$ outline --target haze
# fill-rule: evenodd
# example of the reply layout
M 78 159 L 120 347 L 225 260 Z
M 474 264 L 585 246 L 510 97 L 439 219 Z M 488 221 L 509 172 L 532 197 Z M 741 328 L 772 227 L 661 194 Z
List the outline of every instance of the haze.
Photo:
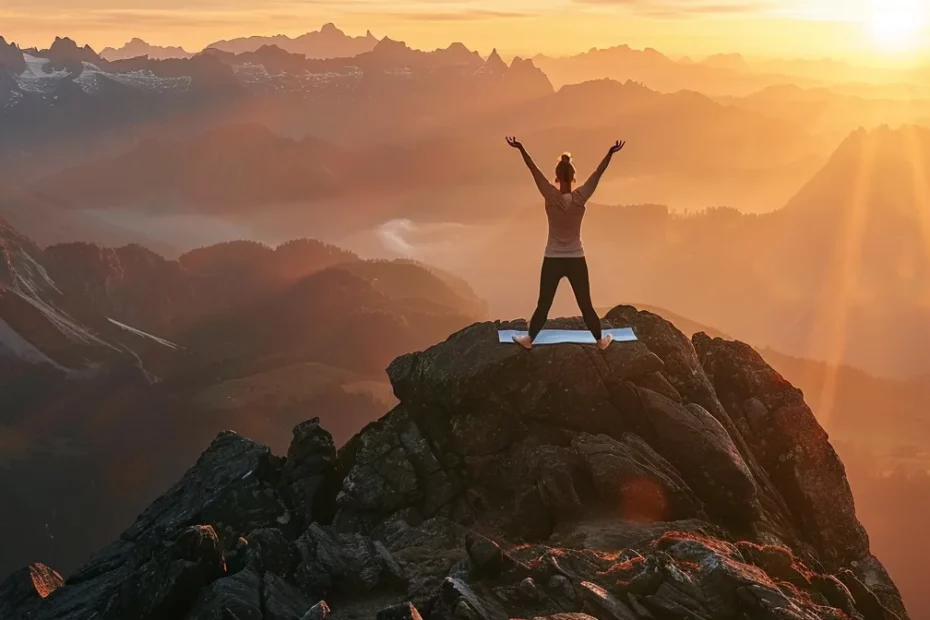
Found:
M 129 31 L 151 43 L 182 46 L 195 51 L 215 40 L 262 34 L 298 35 L 325 21 L 335 21 L 352 34 L 387 34 L 422 49 L 434 49 L 456 39 L 487 53 L 494 47 L 507 54 L 568 54 L 613 45 L 620 39 L 636 47 L 650 46 L 678 55 L 707 55 L 726 50 L 761 56 L 817 57 L 826 56 L 878 63 L 914 62 L 930 52 L 926 4 L 919 0 L 515 0 L 503 4 L 486 0 L 459 1 L 377 0 L 295 2 L 288 0 L 179 1 L 138 0 L 130 3 L 113 0 L 7 0 L 0 9 L 5 36 L 26 46 L 45 46 L 55 35 L 67 30 L 70 36 L 99 48 L 125 43 Z
M 610 313 L 610 321 L 652 331 L 635 348 L 607 347 L 607 372 L 650 369 L 636 388 L 719 415 L 723 435 L 754 446 L 758 489 L 779 488 L 769 520 L 802 541 L 854 532 L 855 527 L 819 527 L 821 514 L 835 509 L 844 520 L 858 514 L 915 619 L 930 617 L 925 567 L 930 548 L 930 264 L 930 4 L 925 0 L 306 0 L 0 0 L 0 489 L 0 526 L 13 533 L 0 555 L 0 576 L 38 559 L 71 574 L 175 481 L 219 432 L 229 428 L 287 454 L 294 426 L 317 414 L 337 445 L 369 445 L 356 434 L 398 404 L 384 369 L 398 357 L 460 335 L 478 377 L 486 350 L 523 364 L 493 338 L 472 344 L 470 324 L 495 320 L 519 322 L 535 309 L 547 222 L 539 190 L 506 136 L 517 136 L 548 179 L 566 150 L 584 181 L 618 139 L 626 142 L 587 203 L 583 236 L 595 310 Z M 600 351 L 569 347 L 530 351 L 543 374 L 493 377 L 467 387 L 476 399 L 495 396 L 497 378 L 508 390 L 576 377 Z M 631 430 L 606 421 L 587 428 L 560 404 L 557 434 L 534 422 L 564 452 L 578 429 L 620 436 Z M 698 463 L 674 460 L 702 450 L 691 440 L 655 451 L 681 472 L 718 480 Z M 820 504 L 847 480 L 820 425 L 842 459 L 856 503 Z M 550 317 L 577 315 L 577 303 L 563 282 Z M 811 458 L 812 478 L 794 485 L 794 454 Z M 452 426 L 482 443 L 497 426 Z M 653 370 L 655 342 L 675 344 L 657 353 L 671 375 Z M 440 371 L 457 403 L 457 372 Z M 654 408 L 637 431 L 648 445 Z M 524 463 L 523 455 L 493 451 L 505 463 Z M 617 410 L 613 395 L 590 411 Z M 799 526 L 814 511 L 814 536 Z M 718 395 L 685 403 L 713 385 Z M 722 449 L 722 464 L 744 448 Z M 791 503 L 812 494 L 816 505 Z

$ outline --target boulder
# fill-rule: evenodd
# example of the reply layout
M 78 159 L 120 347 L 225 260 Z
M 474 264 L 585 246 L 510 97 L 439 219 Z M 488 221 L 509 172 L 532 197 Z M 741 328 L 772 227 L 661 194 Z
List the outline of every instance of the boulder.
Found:
M 754 479 L 730 436 L 722 425 L 697 403 L 690 403 L 684 406 L 650 390 L 639 389 L 652 428 L 656 448 L 668 458 L 695 491 L 719 517 L 749 523 L 758 516 L 759 508 L 756 498 L 757 491 Z
M 590 609 L 597 617 L 607 620 L 638 620 L 632 610 L 626 604 L 598 585 L 586 581 L 579 584 L 586 607 Z
M 285 577 L 291 574 L 297 565 L 297 553 L 292 541 L 288 540 L 279 528 L 263 528 L 251 532 L 245 539 L 247 547 L 246 554 L 246 563 L 260 573 L 269 572 Z
M 188 526 L 172 540 L 134 548 L 124 561 L 103 574 L 83 581 L 70 580 L 46 599 L 33 616 L 37 620 L 76 620 L 132 618 L 149 619 L 168 617 L 184 617 L 204 588 L 223 575 L 224 565 L 220 540 L 211 526 Z
M 272 573 L 265 573 L 262 578 L 262 596 L 264 615 L 263 620 L 301 620 L 313 605 L 303 594 L 297 586 L 286 580 Z
M 803 400 L 802 394 L 774 370 L 750 346 L 696 334 L 695 344 L 703 366 L 728 414 L 737 424 L 753 451 L 786 502 L 804 537 L 815 545 L 829 565 L 838 567 L 867 555 L 868 542 L 864 529 L 856 518 L 852 495 L 842 463 L 830 444 L 827 435 Z
M 261 593 L 261 585 L 262 579 L 259 573 L 251 569 L 245 569 L 233 575 L 216 580 L 201 591 L 187 615 L 185 620 L 228 620 L 232 617 L 242 620 L 263 620 Z
M 42 604 L 35 618 L 79 620 L 114 613 L 125 608 L 141 620 L 162 608 L 191 604 L 203 587 L 222 575 L 224 547 L 231 547 L 249 532 L 265 527 L 279 527 L 288 520 L 289 510 L 276 491 L 276 480 L 280 472 L 280 460 L 274 457 L 269 449 L 230 432 L 219 435 L 179 482 L 149 506 L 117 541 L 99 551 L 58 590 Z M 153 583 L 144 582 L 150 576 Z
M 320 597 L 333 592 L 361 594 L 372 590 L 379 585 L 401 585 L 405 578 L 403 570 L 391 553 L 380 541 L 374 541 L 360 534 L 341 534 L 313 523 L 296 544 L 300 560 L 295 573 L 295 581 L 307 595 Z
M 632 433 L 625 433 L 619 440 L 603 435 L 582 434 L 573 441 L 572 448 L 583 456 L 589 468 L 593 482 L 602 505 L 611 513 L 635 520 L 668 521 L 684 519 L 703 514 L 704 508 L 701 502 L 682 479 L 677 470 L 638 436 Z
M 266 446 L 259 445 L 231 432 L 220 434 L 195 464 L 176 485 L 154 502 L 120 538 L 125 541 L 138 541 L 154 536 L 161 536 L 193 523 L 212 524 L 225 544 L 262 527 L 274 527 L 290 521 L 289 509 L 276 490 L 276 478 L 280 475 L 281 463 Z
M 55 571 L 42 563 L 36 563 L 23 568 L 9 575 L 0 585 L 0 618 L 18 619 L 28 617 L 44 599 L 63 585 L 63 578 Z
M 409 602 L 396 605 L 380 610 L 376 616 L 376 620 L 422 620 L 421 616 L 413 604 Z
M 325 601 L 320 601 L 308 610 L 301 620 L 324 620 L 329 615 L 331 611 L 328 605 Z
M 315 506 L 318 491 L 331 476 L 336 465 L 336 449 L 331 435 L 319 426 L 320 418 L 314 418 L 293 428 L 293 439 L 288 450 L 287 459 L 283 469 L 284 478 L 287 483 L 290 499 L 295 511 L 304 524 L 309 524 L 313 521 L 318 510 Z
M 504 570 L 505 556 L 499 545 L 487 538 L 474 532 L 470 532 L 466 537 L 465 545 L 472 571 L 477 576 L 496 577 Z

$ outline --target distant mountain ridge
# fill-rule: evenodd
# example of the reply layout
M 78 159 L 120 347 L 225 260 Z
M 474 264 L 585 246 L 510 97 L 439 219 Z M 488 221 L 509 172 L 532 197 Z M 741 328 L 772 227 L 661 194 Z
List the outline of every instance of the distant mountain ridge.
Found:
M 374 49 L 378 41 L 369 30 L 364 36 L 354 37 L 348 35 L 331 23 L 327 23 L 319 31 L 315 31 L 293 38 L 283 35 L 266 37 L 260 36 L 217 41 L 206 46 L 205 50 L 214 49 L 235 54 L 253 52 L 265 46 L 274 46 L 291 53 L 302 55 L 311 59 L 348 58 Z
M 688 58 L 674 59 L 653 48 L 635 49 L 626 44 L 602 49 L 595 48 L 583 53 L 555 58 L 541 53 L 532 59 L 544 70 L 556 86 L 604 78 L 639 81 L 652 88 L 665 92 L 692 90 L 715 96 L 744 96 L 768 87 L 790 84 L 806 87 L 854 85 L 909 83 L 926 95 L 928 91 L 924 87 L 926 70 L 870 69 L 831 59 L 749 59 L 738 53 L 722 53 L 700 60 Z
M 311 240 L 296 240 L 273 248 L 253 242 L 232 242 L 197 249 L 173 261 L 140 246 L 110 248 L 84 243 L 59 244 L 43 250 L 0 219 L 0 447 L 0 484 L 14 501 L 0 502 L 0 521 L 18 529 L 17 541 L 9 541 L 0 555 L 0 574 L 35 552 L 73 567 L 136 511 L 140 501 L 160 489 L 178 472 L 178 454 L 195 456 L 203 440 L 227 428 L 249 429 L 277 445 L 286 445 L 292 426 L 310 410 L 327 419 L 341 442 L 383 413 L 393 400 L 382 374 L 386 365 L 399 354 L 424 347 L 472 322 L 487 318 L 487 307 L 461 280 L 434 268 L 403 261 L 364 261 L 350 252 Z M 66 545 L 51 537 L 66 531 L 82 534 Z M 84 509 L 91 499 L 102 511 Z
M 805 133 L 792 124 L 749 111 L 727 107 L 696 93 L 662 94 L 633 83 L 622 84 L 605 80 L 566 87 L 553 94 L 531 61 L 514 60 L 510 67 L 492 60 L 469 60 L 469 64 L 444 65 L 445 57 L 397 47 L 390 53 L 405 57 L 410 70 L 432 76 L 437 82 L 460 81 L 462 90 L 435 92 L 437 100 L 450 103 L 455 93 L 472 92 L 472 105 L 466 109 L 452 108 L 453 117 L 427 138 L 367 148 L 347 148 L 322 140 L 295 141 L 258 125 L 227 126 L 185 141 L 146 141 L 127 154 L 46 177 L 36 185 L 44 194 L 77 206 L 145 205 L 162 211 L 231 212 L 261 204 L 279 207 L 375 190 L 384 195 L 429 185 L 463 185 L 475 180 L 502 182 L 513 179 L 512 154 L 505 149 L 492 149 L 479 158 L 473 155 L 493 144 L 509 129 L 524 137 L 535 153 L 553 151 L 572 143 L 576 156 L 595 162 L 601 155 L 604 134 L 622 133 L 637 144 L 638 156 L 624 167 L 623 174 L 718 175 L 724 183 L 734 166 L 790 166 L 812 156 Z M 350 131 L 373 134 L 381 129 L 381 116 L 357 120 Z M 358 61 L 368 68 L 387 61 L 387 52 L 376 50 Z M 479 87 L 487 89 L 487 106 L 501 110 L 485 117 L 477 107 L 483 102 L 473 93 Z M 315 133 L 336 132 L 342 119 L 334 113 Z M 408 122 L 387 114 L 392 136 Z M 583 119 L 579 128 L 565 129 L 563 119 L 575 115 Z M 537 97 L 521 95 L 520 84 L 536 84 Z M 430 94 L 418 92 L 412 105 L 425 105 Z M 430 172 L 414 179 L 404 172 L 411 169 Z M 406 106 L 408 93 L 403 88 L 396 106 Z M 675 139 L 680 146 L 669 152 L 665 140 Z M 719 147 L 709 152 L 702 146 L 712 139 Z M 229 170 L 238 171 L 222 182 L 219 176 Z M 763 140 L 769 145 L 764 153 L 755 148 Z M 435 121 L 444 111 L 433 109 L 431 119 Z M 126 183 L 111 183 L 114 174 Z
M 134 38 L 119 48 L 108 47 L 101 50 L 100 56 L 106 60 L 110 61 L 121 60 L 145 56 L 149 58 L 161 60 L 179 58 L 189 58 L 195 55 L 179 46 L 162 46 L 150 44 L 139 38 Z
M 160 59 L 141 56 L 109 61 L 69 39 L 58 38 L 48 50 L 32 50 L 27 54 L 8 44 L 0 50 L 0 65 L 14 67 L 0 83 L 0 130 L 5 138 L 0 147 L 0 160 L 8 170 L 28 174 L 60 166 L 61 162 L 97 159 L 129 149 L 147 136 L 195 135 L 221 123 L 244 124 L 264 123 L 294 135 L 342 136 L 345 141 L 382 139 L 415 135 L 435 123 L 452 123 L 457 116 L 489 112 L 552 91 L 546 75 L 524 60 L 505 65 L 496 53 L 487 61 L 460 44 L 425 53 L 389 39 L 373 42 L 370 50 L 349 58 L 312 59 L 269 45 L 239 55 L 214 49 L 187 58 Z M 467 108 L 455 105 L 465 97 L 471 101 Z

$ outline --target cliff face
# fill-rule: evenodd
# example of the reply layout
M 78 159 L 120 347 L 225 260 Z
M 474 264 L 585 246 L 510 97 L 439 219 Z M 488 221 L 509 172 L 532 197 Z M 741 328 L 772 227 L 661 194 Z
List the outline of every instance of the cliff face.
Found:
M 607 315 L 607 324 L 634 327 L 640 342 L 613 345 L 604 354 L 594 348 L 569 345 L 525 350 L 496 343 L 497 324 L 476 324 L 424 352 L 400 357 L 387 370 L 401 405 L 336 451 L 328 434 L 314 420 L 298 427 L 286 459 L 231 433 L 221 435 L 179 483 L 144 512 L 130 529 L 45 599 L 42 591 L 18 606 L 31 618 L 308 618 L 335 617 L 503 619 L 585 613 L 600 619 L 906 619 L 896 587 L 870 551 L 866 533 L 858 522 L 843 466 L 801 395 L 746 345 L 697 335 L 693 343 L 660 317 L 621 306 Z

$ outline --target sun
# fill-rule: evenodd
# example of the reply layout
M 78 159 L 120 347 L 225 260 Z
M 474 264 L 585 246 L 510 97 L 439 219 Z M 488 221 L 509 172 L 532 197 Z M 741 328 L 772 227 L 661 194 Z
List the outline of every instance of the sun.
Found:
M 927 0 L 872 0 L 867 23 L 872 38 L 875 44 L 883 50 L 889 52 L 906 52 L 915 50 L 921 44 L 921 37 L 927 18 Z

